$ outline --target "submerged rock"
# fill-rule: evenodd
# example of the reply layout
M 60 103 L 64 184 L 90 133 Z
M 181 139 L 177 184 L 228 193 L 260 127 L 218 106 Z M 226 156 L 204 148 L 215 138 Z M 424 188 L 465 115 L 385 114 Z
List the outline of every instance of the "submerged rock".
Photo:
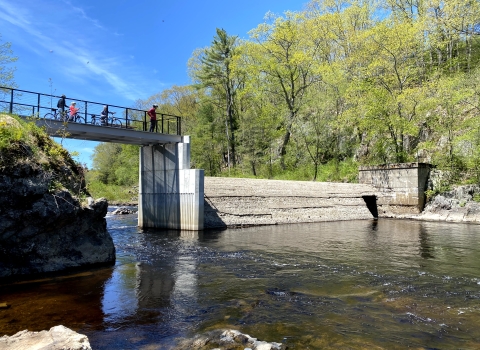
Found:
M 0 337 L 0 349 L 5 350 L 29 350 L 33 349 L 46 350 L 92 350 L 87 336 L 77 333 L 70 329 L 61 325 L 50 328 L 49 332 L 45 330 L 38 332 L 30 332 L 26 330 L 21 331 L 11 336 L 6 336 Z
M 135 214 L 138 212 L 129 208 L 123 207 L 121 207 L 116 209 L 112 212 L 112 215 L 122 215 Z
M 218 350 L 234 349 L 269 350 L 283 350 L 287 349 L 285 345 L 280 343 L 262 341 L 252 337 L 250 335 L 242 333 L 240 331 L 228 329 L 229 330 L 216 330 L 200 335 L 196 335 L 194 338 L 180 341 L 178 345 L 173 350 L 192 350 L 211 349 Z

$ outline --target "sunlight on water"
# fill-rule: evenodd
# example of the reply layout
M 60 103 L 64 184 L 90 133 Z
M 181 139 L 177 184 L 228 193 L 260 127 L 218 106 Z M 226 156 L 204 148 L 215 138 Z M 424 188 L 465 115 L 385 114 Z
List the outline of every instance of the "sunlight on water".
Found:
M 40 330 L 61 324 L 87 335 L 94 349 L 110 349 L 169 348 L 176 339 L 218 328 L 234 328 L 263 340 L 286 343 L 290 349 L 387 349 L 480 348 L 480 226 L 391 220 L 341 222 L 258 227 L 220 231 L 189 232 L 138 230 L 135 215 L 107 216 L 108 228 L 116 244 L 117 260 L 115 268 L 96 270 L 81 274 L 0 287 L 0 302 L 8 302 L 12 307 L 0 311 L 0 334 L 12 334 L 23 329 Z

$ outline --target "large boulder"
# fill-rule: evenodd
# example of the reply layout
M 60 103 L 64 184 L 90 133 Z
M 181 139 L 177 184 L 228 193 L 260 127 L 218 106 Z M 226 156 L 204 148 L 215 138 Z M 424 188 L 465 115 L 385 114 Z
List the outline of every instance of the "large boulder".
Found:
M 27 330 L 21 331 L 11 336 L 6 336 L 0 337 L 0 350 L 92 350 L 88 338 L 84 335 L 75 332 L 66 327 L 60 325 L 51 328 L 49 331 L 34 332 L 30 332 Z
M 4 116 L 0 120 L 0 128 L 15 128 L 15 131 L 3 130 L 3 135 L 14 135 L 15 139 L 7 149 L 3 143 L 0 155 L 0 278 L 14 277 L 108 264 L 113 264 L 115 260 L 115 248 L 111 237 L 106 228 L 107 201 L 103 199 L 89 201 L 82 169 L 61 146 L 55 143 L 40 130 L 24 130 L 29 127 L 18 123 Z M 27 136 L 18 138 L 23 133 Z

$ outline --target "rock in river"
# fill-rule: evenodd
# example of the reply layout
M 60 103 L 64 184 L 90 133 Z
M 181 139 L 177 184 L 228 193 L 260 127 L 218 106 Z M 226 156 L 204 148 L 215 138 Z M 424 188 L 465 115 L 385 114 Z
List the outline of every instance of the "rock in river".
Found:
M 4 130 L 4 134 L 25 135 L 19 140 L 11 143 L 10 148 L 1 148 L 0 156 L 0 279 L 89 267 L 97 265 L 113 264 L 115 260 L 115 248 L 111 237 L 106 228 L 106 216 L 108 204 L 105 199 L 87 201 L 88 193 L 85 187 L 83 168 L 73 161 L 68 153 L 40 130 L 30 130 L 28 125 L 24 125 L 12 117 L 0 116 L 0 128 L 14 128 Z

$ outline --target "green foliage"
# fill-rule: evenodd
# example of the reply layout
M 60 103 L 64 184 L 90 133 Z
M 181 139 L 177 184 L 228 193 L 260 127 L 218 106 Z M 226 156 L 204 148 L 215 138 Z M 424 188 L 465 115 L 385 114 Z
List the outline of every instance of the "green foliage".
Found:
M 192 136 L 192 166 L 205 169 L 206 175 L 296 179 L 326 181 L 356 181 L 357 164 L 363 165 L 419 161 L 429 162 L 450 174 L 441 189 L 456 183 L 479 183 L 480 178 L 480 37 L 477 30 L 480 7 L 479 1 L 459 0 L 433 2 L 429 1 L 311 0 L 304 11 L 286 13 L 282 16 L 270 16 L 250 32 L 250 38 L 242 41 L 219 28 L 209 47 L 196 50 L 189 62 L 189 72 L 194 81 L 192 85 L 182 87 L 176 86 L 154 95 L 142 103 L 158 102 L 168 114 L 179 110 L 185 119 L 184 133 Z M 134 183 L 137 179 L 127 158 L 138 159 L 138 155 L 118 146 L 100 146 L 96 151 L 94 162 L 99 181 L 110 184 Z
M 224 120 L 221 110 L 217 108 L 212 103 L 206 102 L 200 106 L 196 116 L 198 123 L 193 131 L 192 146 L 193 167 L 204 169 L 207 176 L 218 176 L 224 169 L 228 169 L 228 142 L 224 132 L 226 127 L 224 123 L 219 122 L 219 120 Z
M 90 171 L 87 175 L 87 188 L 90 194 L 95 198 L 105 198 L 109 200 L 109 202 L 136 203 L 137 199 L 137 193 L 133 193 L 132 186 L 123 186 L 112 184 L 106 184 L 94 179 L 96 174 L 91 174 Z
M 1 44 L 1 34 L 0 37 L 0 86 L 7 87 L 17 87 L 13 80 L 14 76 L 15 67 L 9 67 L 10 64 L 17 61 L 17 57 L 13 56 L 13 52 L 11 49 L 11 43 L 7 42 Z M 4 92 L 0 90 L 0 97 Z
M 95 175 L 95 179 L 102 183 L 122 186 L 127 185 L 133 185 L 138 184 L 139 147 L 134 145 L 123 145 L 111 143 L 101 143 L 95 147 L 93 158 L 93 168 L 96 170 Z
M 206 89 L 205 98 L 208 103 L 214 103 L 219 109 L 224 111 L 226 128 L 225 128 L 227 143 L 227 165 L 235 167 L 236 163 L 236 141 L 235 137 L 237 128 L 237 91 L 241 83 L 242 77 L 236 74 L 233 70 L 233 63 L 237 54 L 237 36 L 229 36 L 225 30 L 216 28 L 216 36 L 215 36 L 210 47 L 206 49 L 200 59 L 201 64 L 195 76 L 198 83 L 197 88 Z
M 438 194 L 447 192 L 451 190 L 451 185 L 454 183 L 447 177 L 439 181 L 439 183 L 435 185 L 433 189 L 430 189 L 426 191 L 425 192 L 426 197 L 427 201 L 428 201 Z
M 63 147 L 54 141 L 40 128 L 33 122 L 26 122 L 22 119 L 16 116 L 10 116 L 4 114 L 0 116 L 0 170 L 6 170 L 15 168 L 22 164 L 28 165 L 34 169 L 41 168 L 51 176 L 50 190 L 54 192 L 62 188 L 66 188 L 74 195 L 81 197 L 88 194 L 85 189 L 84 168 L 77 163 Z

